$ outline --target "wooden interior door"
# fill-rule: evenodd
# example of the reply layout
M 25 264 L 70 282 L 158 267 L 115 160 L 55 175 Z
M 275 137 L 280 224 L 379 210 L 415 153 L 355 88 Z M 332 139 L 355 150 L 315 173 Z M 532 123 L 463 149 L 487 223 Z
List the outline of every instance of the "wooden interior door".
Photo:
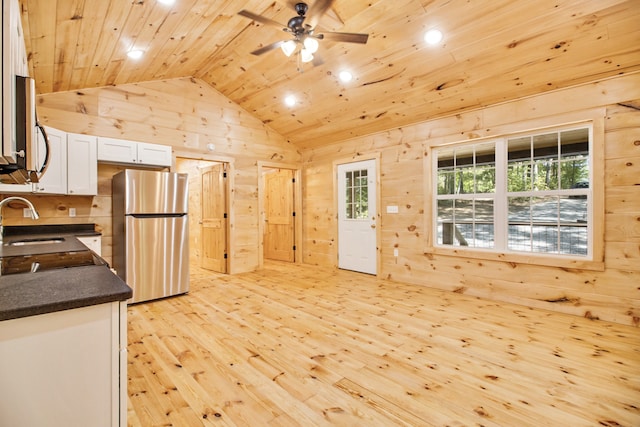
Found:
M 268 259 L 295 262 L 295 235 L 294 188 L 294 170 L 286 169 L 272 169 L 265 174 L 265 213 L 264 258 Z
M 222 273 L 227 273 L 227 237 L 226 164 L 218 164 L 201 170 L 202 184 L 202 198 L 201 202 L 202 210 L 201 240 L 202 244 L 201 253 L 201 267 L 207 269 Z

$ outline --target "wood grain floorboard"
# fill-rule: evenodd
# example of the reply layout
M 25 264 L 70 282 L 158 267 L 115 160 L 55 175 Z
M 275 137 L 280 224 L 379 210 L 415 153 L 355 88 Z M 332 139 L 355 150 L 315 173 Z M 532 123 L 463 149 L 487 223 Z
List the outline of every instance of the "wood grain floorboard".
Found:
M 273 262 L 260 271 L 236 275 L 220 275 L 193 267 L 190 294 L 129 306 L 128 355 L 128 426 L 551 426 L 640 426 L 640 328 L 489 301 L 458 294 L 389 281 L 347 271 Z

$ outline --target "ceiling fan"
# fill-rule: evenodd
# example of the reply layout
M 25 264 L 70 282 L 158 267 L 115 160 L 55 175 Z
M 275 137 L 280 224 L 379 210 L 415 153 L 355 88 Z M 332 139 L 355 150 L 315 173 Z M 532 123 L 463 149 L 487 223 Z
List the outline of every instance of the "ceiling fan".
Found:
M 242 9 L 238 14 L 263 24 L 282 28 L 282 30 L 291 34 L 294 38 L 287 40 L 281 40 L 253 51 L 252 55 L 261 55 L 280 47 L 286 55 L 290 56 L 295 53 L 301 62 L 308 62 L 313 61 L 314 65 L 318 65 L 323 62 L 318 56 L 314 57 L 319 45 L 318 40 L 328 40 L 342 42 L 366 44 L 369 34 L 334 32 L 326 32 L 316 33 L 317 25 L 320 19 L 331 6 L 335 0 L 316 0 L 310 8 L 305 2 L 297 2 L 294 7 L 297 15 L 291 18 L 285 26 L 269 18 Z

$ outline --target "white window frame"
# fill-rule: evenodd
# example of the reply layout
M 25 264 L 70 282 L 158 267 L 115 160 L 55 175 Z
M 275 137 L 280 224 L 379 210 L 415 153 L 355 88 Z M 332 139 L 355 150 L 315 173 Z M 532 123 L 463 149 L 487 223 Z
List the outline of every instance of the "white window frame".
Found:
M 509 132 L 491 137 L 480 138 L 442 143 L 435 143 L 426 147 L 425 166 L 425 228 L 427 232 L 425 253 L 494 260 L 595 270 L 604 269 L 604 153 L 604 125 L 602 119 L 586 120 L 550 126 L 542 126 L 518 132 L 511 125 Z M 587 211 L 588 255 L 580 255 L 509 250 L 507 241 L 508 213 L 506 185 L 507 157 L 507 140 L 519 136 L 533 135 L 580 128 L 589 128 L 589 157 L 590 185 L 588 191 L 589 202 Z M 494 206 L 494 237 L 496 241 L 494 248 L 481 248 L 443 244 L 438 244 L 437 229 L 438 225 L 437 210 L 438 197 L 437 190 L 437 159 L 436 150 L 445 147 L 471 145 L 496 142 L 496 194 L 487 195 L 494 199 L 494 203 L 500 203 L 501 207 Z M 545 192 L 531 191 L 531 196 L 544 196 Z M 499 239 L 505 243 L 503 247 L 498 247 Z M 553 195 L 559 195 L 554 189 Z M 474 193 L 481 197 L 482 193 Z

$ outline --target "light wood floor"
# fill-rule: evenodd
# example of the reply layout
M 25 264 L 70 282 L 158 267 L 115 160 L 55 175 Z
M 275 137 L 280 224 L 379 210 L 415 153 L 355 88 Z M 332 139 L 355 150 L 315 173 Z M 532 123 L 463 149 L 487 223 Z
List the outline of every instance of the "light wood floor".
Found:
M 272 262 L 263 271 L 233 276 L 218 275 L 194 268 L 190 294 L 129 307 L 128 388 L 130 426 L 397 426 L 640 426 L 640 329 L 472 298 L 468 296 L 390 282 L 357 273 Z

